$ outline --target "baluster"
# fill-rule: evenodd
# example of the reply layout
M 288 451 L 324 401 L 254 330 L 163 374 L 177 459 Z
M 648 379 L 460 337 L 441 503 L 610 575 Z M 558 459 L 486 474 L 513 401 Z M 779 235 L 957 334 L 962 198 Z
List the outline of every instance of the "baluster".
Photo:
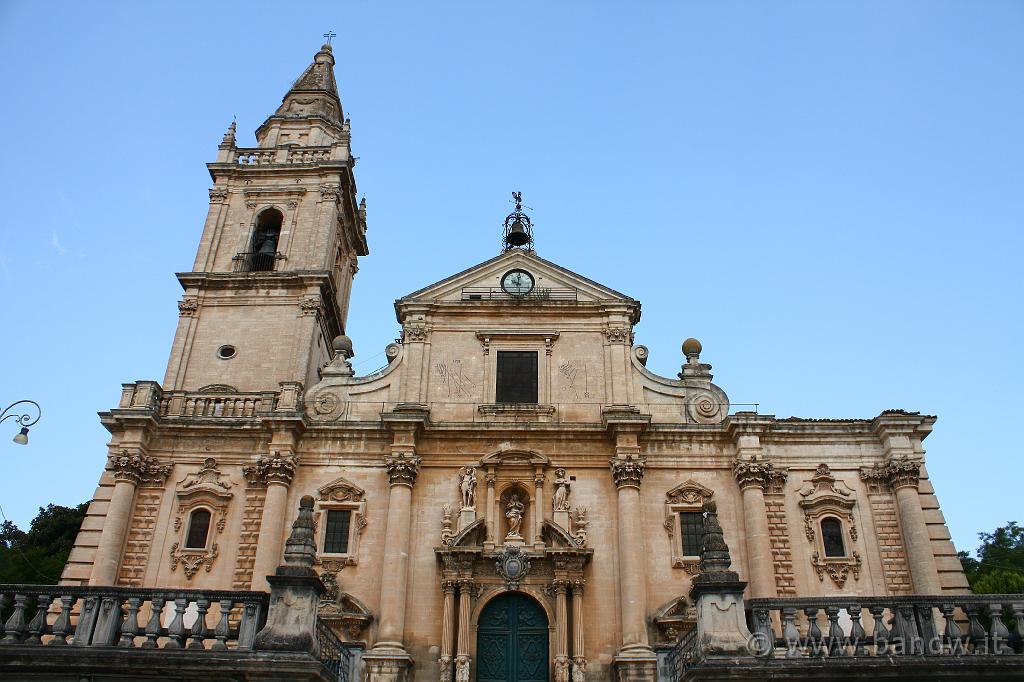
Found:
M 220 599 L 219 604 L 220 618 L 214 632 L 216 640 L 209 649 L 222 651 L 227 649 L 226 641 L 230 632 L 230 628 L 229 617 L 233 602 L 231 599 Z
M 817 622 L 817 616 L 820 609 L 817 607 L 808 607 L 803 610 L 808 619 L 807 642 L 808 656 L 821 655 L 825 655 L 820 645 L 823 639 L 822 634 Z
M 1015 602 L 1011 604 L 1012 613 L 1015 620 L 1014 641 L 1012 645 L 1017 653 L 1024 653 L 1024 603 L 1019 602 Z
M 197 611 L 197 618 L 191 630 L 190 639 L 187 649 L 204 649 L 204 639 L 208 637 L 209 633 L 206 623 L 206 617 L 210 604 L 210 600 L 203 598 L 196 599 Z
M 940 608 L 945 620 L 945 624 L 943 634 L 943 638 L 949 647 L 949 653 L 952 655 L 957 655 L 965 653 L 964 640 L 964 636 L 962 631 L 955 619 L 955 605 L 950 603 L 943 603 Z
M 1002 603 L 989 603 L 988 608 L 992 623 L 990 634 L 990 639 L 992 646 L 992 653 L 999 655 L 1014 653 L 1012 649 L 1009 645 L 1010 633 L 1002 619 Z
M 976 650 L 980 647 L 984 646 L 987 639 L 987 634 L 984 628 L 981 624 L 978 618 L 979 610 L 979 606 L 975 604 L 967 604 L 965 610 L 969 619 L 967 638 L 972 645 L 972 650 Z
M 760 640 L 758 643 L 758 650 L 754 653 L 761 656 L 769 657 L 773 654 L 774 646 L 774 632 L 770 623 L 770 618 L 769 611 L 765 608 L 759 608 L 754 610 L 753 615 L 756 634 Z
M 801 657 L 799 650 L 800 638 L 799 631 L 795 624 L 795 616 L 796 610 L 791 607 L 782 607 L 782 622 L 783 636 L 787 645 L 786 658 L 797 658 Z
M 0 643 L 5 644 L 17 644 L 21 643 L 26 626 L 24 617 L 28 595 L 15 593 L 14 598 L 14 610 L 12 614 L 5 624 L 5 637 Z
M 46 595 L 41 594 L 36 596 L 36 612 L 27 628 L 28 636 L 23 643 L 31 645 L 42 645 L 41 639 L 42 635 L 46 634 L 46 626 L 47 612 L 51 602 L 52 598 L 48 600 Z
M 847 655 L 844 643 L 844 639 L 845 635 L 838 623 L 839 613 L 840 608 L 833 606 L 828 606 L 824 608 L 829 621 L 828 642 L 827 650 L 830 657 L 842 657 Z
M 168 635 L 169 639 L 163 648 L 168 649 L 179 649 L 183 648 L 185 636 L 185 630 L 183 621 L 184 613 L 188 604 L 188 599 L 182 598 L 177 598 L 174 600 L 175 608 L 175 612 L 172 620 L 168 627 Z
M 142 601 L 139 597 L 131 597 L 126 600 L 126 605 L 127 613 L 121 629 L 121 634 L 118 647 L 130 648 L 134 647 L 134 639 L 139 634 L 140 628 L 138 621 L 138 614 L 141 607 Z
M 890 633 L 885 626 L 884 619 L 884 614 L 885 606 L 869 606 L 869 610 L 872 616 L 873 622 L 873 630 L 872 639 L 875 646 L 875 655 L 883 655 L 888 653 L 888 642 L 890 637 Z
M 242 620 L 239 626 L 238 643 L 238 649 L 251 649 L 258 629 L 261 610 L 259 602 L 252 601 L 245 603 L 243 610 Z
M 67 635 L 70 633 L 71 621 L 70 615 L 73 603 L 77 600 L 73 595 L 61 595 L 61 611 L 54 623 L 52 629 L 53 638 L 47 644 L 56 646 L 67 645 Z
M 161 617 L 165 602 L 163 597 L 155 596 L 151 598 L 151 615 L 144 632 L 148 640 L 141 645 L 141 648 L 158 648 L 157 639 L 162 635 Z
M 867 655 L 867 651 L 864 646 L 864 642 L 866 634 L 861 622 L 863 607 L 857 604 L 853 604 L 846 607 L 852 621 L 850 637 L 853 647 L 853 656 L 863 656 Z

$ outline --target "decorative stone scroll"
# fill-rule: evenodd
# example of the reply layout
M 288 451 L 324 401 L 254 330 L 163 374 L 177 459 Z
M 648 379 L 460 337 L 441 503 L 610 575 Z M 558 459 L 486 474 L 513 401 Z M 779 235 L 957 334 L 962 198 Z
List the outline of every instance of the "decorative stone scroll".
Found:
M 190 473 L 176 487 L 177 508 L 173 526 L 178 538 L 170 550 L 170 567 L 173 572 L 180 563 L 189 581 L 200 568 L 205 566 L 205 571 L 210 572 L 219 552 L 217 539 L 224 529 L 228 510 L 233 494 L 230 490 L 233 486 L 218 469 L 217 461 L 213 458 L 207 458 L 198 472 Z M 209 513 L 209 520 L 202 546 L 189 547 L 187 542 L 190 532 L 191 523 L 195 520 L 197 512 Z
M 811 557 L 811 563 L 821 581 L 826 573 L 838 587 L 842 588 L 851 572 L 855 579 L 859 579 L 861 560 L 859 553 L 852 550 L 852 544 L 859 538 L 854 511 L 856 503 L 853 491 L 833 476 L 829 467 L 823 463 L 818 465 L 814 474 L 799 492 L 802 499 L 798 503 L 804 515 L 805 534 L 809 542 L 813 542 L 816 548 Z M 824 519 L 832 519 L 840 524 L 842 530 L 844 552 L 842 556 L 827 556 L 824 541 L 817 529 Z
M 646 458 L 636 455 L 610 459 L 609 462 L 616 488 L 620 488 L 630 486 L 639 488 L 644 474 L 645 464 Z
M 385 465 L 389 480 L 390 485 L 406 485 L 413 488 L 417 478 L 421 462 L 421 458 L 415 454 L 407 453 L 400 453 L 385 457 Z
M 140 452 L 132 452 L 128 450 L 122 449 L 119 454 L 109 457 L 109 467 L 113 470 L 115 481 L 126 480 L 138 486 L 151 487 L 162 486 L 171 472 L 171 465 L 163 464 L 151 457 Z

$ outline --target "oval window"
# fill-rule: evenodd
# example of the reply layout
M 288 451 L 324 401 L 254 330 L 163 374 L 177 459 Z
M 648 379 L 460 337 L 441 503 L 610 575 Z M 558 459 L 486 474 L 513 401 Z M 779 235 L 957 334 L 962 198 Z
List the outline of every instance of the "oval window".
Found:
M 230 345 L 222 345 L 217 351 L 217 356 L 221 359 L 229 359 L 233 358 L 237 354 L 237 350 L 234 346 Z

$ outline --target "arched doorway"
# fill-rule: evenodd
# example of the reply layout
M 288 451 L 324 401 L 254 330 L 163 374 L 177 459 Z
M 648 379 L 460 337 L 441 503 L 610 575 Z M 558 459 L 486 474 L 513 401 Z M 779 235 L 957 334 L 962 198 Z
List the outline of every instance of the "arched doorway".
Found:
M 542 607 L 529 596 L 518 592 L 509 592 L 496 597 L 485 606 L 478 619 L 477 642 L 477 682 L 548 682 L 549 674 L 548 639 L 548 619 Z

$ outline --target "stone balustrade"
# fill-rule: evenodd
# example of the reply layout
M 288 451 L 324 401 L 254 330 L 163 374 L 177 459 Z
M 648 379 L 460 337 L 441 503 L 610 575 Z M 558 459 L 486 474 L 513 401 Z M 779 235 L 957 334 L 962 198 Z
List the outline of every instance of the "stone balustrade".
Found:
M 931 656 L 985 655 L 992 656 L 1012 656 L 1024 654 L 1024 594 L 1005 595 L 963 595 L 868 597 L 767 598 L 747 600 L 746 605 L 751 633 L 751 654 L 763 657 L 808 658 Z
M 332 147 L 299 147 L 283 147 L 270 149 L 262 148 L 236 148 L 235 153 L 235 162 L 240 165 L 304 164 L 324 162 L 331 158 Z
M 273 409 L 277 393 L 272 392 L 246 393 L 202 393 L 178 391 L 165 392 L 159 402 L 158 409 L 159 416 L 165 418 L 252 418 Z
M 252 649 L 255 636 L 266 621 L 269 596 L 262 592 L 188 590 L 75 586 L 0 585 L 0 613 L 11 613 L 0 625 L 0 646 L 79 647 L 112 647 L 146 649 L 178 649 L 219 651 Z

